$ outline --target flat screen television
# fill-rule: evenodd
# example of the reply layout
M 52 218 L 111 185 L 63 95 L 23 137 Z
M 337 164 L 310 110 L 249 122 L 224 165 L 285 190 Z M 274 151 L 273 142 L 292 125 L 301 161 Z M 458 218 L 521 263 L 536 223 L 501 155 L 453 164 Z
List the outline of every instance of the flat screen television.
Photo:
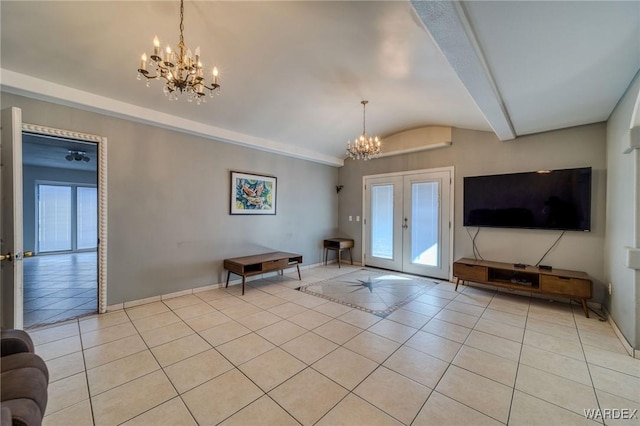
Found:
M 464 177 L 464 226 L 479 227 L 517 228 L 586 231 L 591 230 L 591 191 L 592 171 L 591 167 L 581 168 L 469 177 Z

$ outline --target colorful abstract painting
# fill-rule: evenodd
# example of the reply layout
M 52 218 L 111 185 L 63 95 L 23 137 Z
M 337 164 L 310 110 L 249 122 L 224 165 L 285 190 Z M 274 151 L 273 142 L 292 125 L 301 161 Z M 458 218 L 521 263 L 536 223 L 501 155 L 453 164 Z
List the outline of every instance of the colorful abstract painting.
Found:
M 245 214 L 276 215 L 276 185 L 277 181 L 276 177 L 231 171 L 231 214 Z

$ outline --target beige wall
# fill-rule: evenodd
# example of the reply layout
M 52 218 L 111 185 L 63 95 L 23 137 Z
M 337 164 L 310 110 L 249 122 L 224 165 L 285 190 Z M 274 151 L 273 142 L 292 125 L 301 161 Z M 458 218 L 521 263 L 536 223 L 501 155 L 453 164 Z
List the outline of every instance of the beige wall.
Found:
M 222 282 L 227 277 L 222 265 L 223 258 L 275 250 L 298 252 L 303 255 L 305 264 L 319 263 L 322 257 L 322 240 L 334 234 L 337 228 L 336 215 L 338 200 L 335 189 L 338 172 L 337 168 L 242 147 L 54 104 L 3 93 L 2 108 L 13 106 L 21 108 L 24 122 L 108 137 L 108 305 Z M 230 169 L 270 174 L 277 177 L 277 216 L 229 216 Z
M 605 253 L 605 280 L 613 285 L 612 295 L 606 299 L 606 306 L 616 324 L 633 347 L 640 348 L 640 271 L 625 267 L 626 247 L 640 247 L 640 149 L 624 155 L 624 151 L 629 147 L 629 132 L 634 106 L 640 91 L 640 78 L 638 74 L 608 120 L 607 129 L 607 167 L 608 171 L 607 194 L 607 219 Z
M 341 234 L 356 239 L 354 256 L 361 259 L 361 222 L 348 222 L 348 216 L 362 216 L 362 177 L 368 175 L 451 166 L 455 167 L 454 234 L 454 260 L 463 257 L 473 257 L 471 241 L 462 223 L 463 178 L 467 176 L 589 166 L 593 168 L 592 207 L 592 232 L 567 232 L 557 246 L 546 257 L 544 263 L 559 268 L 587 271 L 595 280 L 595 300 L 602 301 L 604 296 L 603 276 L 603 253 L 605 226 L 606 150 L 606 123 L 594 124 L 518 138 L 512 141 L 500 142 L 493 133 L 453 128 L 452 146 L 434 150 L 377 159 L 372 161 L 347 161 L 340 170 L 339 183 L 345 186 L 339 195 L 339 226 Z M 514 263 L 535 264 L 559 235 L 560 231 L 550 231 L 482 228 L 476 241 L 481 254 L 486 259 Z

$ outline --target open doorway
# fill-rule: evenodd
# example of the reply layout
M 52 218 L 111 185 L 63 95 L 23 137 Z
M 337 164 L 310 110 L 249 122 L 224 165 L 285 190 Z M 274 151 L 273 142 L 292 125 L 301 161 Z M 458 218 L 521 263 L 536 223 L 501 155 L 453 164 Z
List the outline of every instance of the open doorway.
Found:
M 24 132 L 23 137 L 23 195 L 24 251 L 32 251 L 35 255 L 24 260 L 24 328 L 56 322 L 98 312 L 98 147 L 96 143 Z

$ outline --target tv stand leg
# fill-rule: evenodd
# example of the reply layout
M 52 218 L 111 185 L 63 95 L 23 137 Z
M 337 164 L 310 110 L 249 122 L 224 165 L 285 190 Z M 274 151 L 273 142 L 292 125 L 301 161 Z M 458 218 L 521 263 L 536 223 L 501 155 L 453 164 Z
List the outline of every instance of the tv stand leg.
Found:
M 460 282 L 460 279 L 458 278 L 456 278 L 456 283 L 455 290 L 453 291 L 457 291 L 458 286 Z
M 584 313 L 586 318 L 589 318 L 589 314 L 588 307 L 586 301 L 586 299 L 581 299 L 581 301 Z
M 230 275 L 231 273 L 231 271 L 228 271 L 227 277 L 226 284 L 225 288 L 228 288 Z

